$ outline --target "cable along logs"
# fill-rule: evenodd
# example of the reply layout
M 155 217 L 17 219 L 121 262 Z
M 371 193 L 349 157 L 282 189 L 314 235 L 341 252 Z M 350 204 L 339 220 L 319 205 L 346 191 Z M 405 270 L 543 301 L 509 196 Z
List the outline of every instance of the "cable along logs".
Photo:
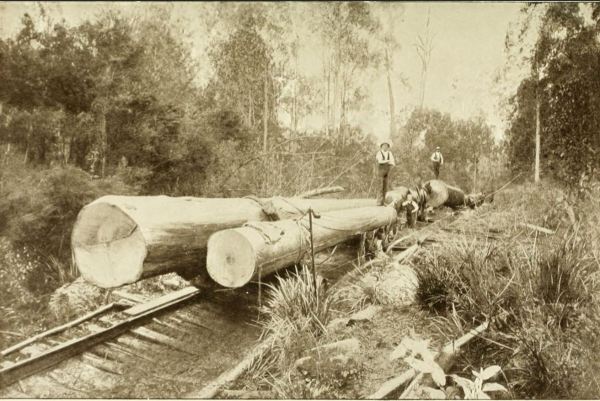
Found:
M 84 280 L 104 288 L 116 287 L 135 282 L 148 277 L 188 268 L 204 269 L 207 242 L 210 235 L 220 230 L 241 226 L 250 221 L 264 221 L 284 219 L 302 216 L 310 206 L 318 212 L 355 208 L 375 205 L 375 199 L 309 199 L 276 197 L 268 199 L 246 198 L 209 198 L 150 196 L 117 196 L 111 195 L 102 197 L 87 205 L 80 211 L 73 229 L 71 240 L 74 260 Z
M 233 288 L 241 287 L 255 278 L 265 276 L 283 268 L 300 262 L 303 256 L 310 248 L 308 215 L 298 220 L 284 220 L 271 222 L 249 223 L 243 227 L 218 231 L 208 239 L 207 270 L 211 278 L 222 286 Z M 317 219 L 313 219 L 313 239 L 315 253 L 349 239 L 358 234 L 376 229 L 396 222 L 397 214 L 392 207 L 363 207 L 324 213 Z

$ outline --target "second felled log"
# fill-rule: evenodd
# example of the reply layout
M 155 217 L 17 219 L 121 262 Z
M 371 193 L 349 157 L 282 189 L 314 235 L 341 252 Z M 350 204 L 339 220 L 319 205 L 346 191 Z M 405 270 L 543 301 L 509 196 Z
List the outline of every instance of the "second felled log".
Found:
M 241 287 L 260 275 L 264 276 L 301 261 L 306 252 L 310 250 L 309 225 L 308 216 L 300 220 L 284 220 L 273 222 L 252 222 L 243 227 L 219 231 L 213 234 L 208 240 L 207 259 L 207 270 L 212 279 L 221 285 L 232 288 Z M 364 207 L 323 213 L 319 219 L 313 219 L 313 239 L 315 252 L 328 248 L 361 233 L 379 228 L 394 223 L 397 217 L 396 211 L 390 207 Z

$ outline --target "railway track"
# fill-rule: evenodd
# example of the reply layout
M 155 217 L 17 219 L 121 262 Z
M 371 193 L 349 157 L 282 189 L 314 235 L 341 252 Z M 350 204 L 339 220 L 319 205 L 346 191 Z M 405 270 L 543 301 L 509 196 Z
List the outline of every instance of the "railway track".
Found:
M 116 305 L 82 323 L 39 339 L 19 349 L 12 350 L 3 356 L 0 372 L 0 398 L 66 397 L 72 398 L 121 396 L 126 397 L 178 395 L 218 375 L 222 369 L 234 364 L 248 347 L 258 338 L 259 330 L 252 325 L 252 315 L 247 307 L 232 306 L 229 300 L 206 299 L 196 287 L 187 288 L 128 308 Z
M 151 300 L 141 299 L 135 295 L 125 297 L 138 302 L 130 308 L 120 304 L 106 306 L 96 314 L 73 324 L 34 338 L 2 352 L 0 362 L 0 398 L 28 398 L 49 397 L 53 398 L 118 397 L 129 398 L 152 397 L 182 397 L 207 384 L 232 367 L 255 346 L 261 330 L 252 323 L 256 317 L 256 288 L 246 291 L 216 291 L 206 294 L 193 286 Z M 336 281 L 351 269 L 351 263 L 332 273 L 327 277 Z M 417 233 L 435 225 L 424 224 L 412 233 Z

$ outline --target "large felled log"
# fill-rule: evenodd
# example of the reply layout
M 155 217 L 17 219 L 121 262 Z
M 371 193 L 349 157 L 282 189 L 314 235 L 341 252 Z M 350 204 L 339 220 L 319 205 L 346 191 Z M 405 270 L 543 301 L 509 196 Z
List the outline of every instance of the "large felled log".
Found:
M 233 198 L 229 199 L 155 196 L 138 197 L 120 196 L 105 196 L 87 205 L 80 211 L 72 233 L 72 249 L 75 262 L 81 274 L 88 281 L 103 288 L 116 287 L 134 282 L 143 278 L 165 273 L 192 266 L 202 269 L 198 264 L 203 261 L 209 236 L 216 231 L 240 226 L 249 221 L 259 221 L 300 216 L 310 207 L 319 212 L 375 205 L 375 199 L 323 199 L 273 198 L 264 200 L 244 198 Z
M 447 184 L 440 180 L 431 180 L 424 184 L 424 187 L 427 193 L 427 205 L 433 208 L 436 208 L 441 206 L 445 206 L 453 208 L 458 208 L 464 206 L 466 201 L 465 194 L 461 189 Z
M 212 279 L 226 287 L 241 287 L 259 275 L 264 276 L 285 267 L 299 262 L 310 248 L 308 216 L 298 221 L 288 220 L 272 222 L 251 223 L 243 227 L 216 232 L 208 239 L 207 270 Z M 346 240 L 358 234 L 394 223 L 397 215 L 392 207 L 366 207 L 323 213 L 319 219 L 313 219 L 313 237 L 315 252 L 324 249 Z

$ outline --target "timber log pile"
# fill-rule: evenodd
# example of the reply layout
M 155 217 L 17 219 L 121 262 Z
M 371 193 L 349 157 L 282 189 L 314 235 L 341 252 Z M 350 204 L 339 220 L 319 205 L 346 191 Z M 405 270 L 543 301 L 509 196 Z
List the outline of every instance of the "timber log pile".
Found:
M 426 209 L 444 206 L 455 208 L 467 206 L 474 207 L 484 200 L 482 195 L 465 195 L 462 190 L 438 180 L 432 180 L 416 188 L 398 187 L 387 193 L 384 207 L 375 206 L 375 199 L 306 199 L 302 197 L 284 198 L 209 198 L 150 196 L 104 196 L 87 205 L 80 211 L 73 229 L 71 241 L 74 261 L 84 279 L 100 287 L 113 288 L 132 283 L 151 276 L 187 270 L 199 275 L 208 273 L 213 280 L 226 287 L 240 287 L 252 280 L 299 262 L 310 247 L 307 211 L 311 209 L 322 216 L 313 221 L 313 245 L 317 252 L 354 238 L 359 234 L 378 229 L 395 223 L 400 212 L 406 209 L 408 222 L 414 224 L 417 215 L 420 220 L 426 220 Z
M 246 198 L 208 198 L 149 196 L 104 196 L 87 205 L 80 211 L 73 229 L 71 241 L 74 260 L 84 279 L 100 287 L 107 288 L 117 287 L 135 282 L 147 277 L 163 274 L 192 266 L 198 270 L 205 269 L 206 263 L 207 242 L 211 235 L 219 231 L 242 226 L 247 223 L 298 218 L 305 214 L 309 207 L 319 213 L 375 206 L 375 199 L 329 199 L 273 198 L 268 199 Z

